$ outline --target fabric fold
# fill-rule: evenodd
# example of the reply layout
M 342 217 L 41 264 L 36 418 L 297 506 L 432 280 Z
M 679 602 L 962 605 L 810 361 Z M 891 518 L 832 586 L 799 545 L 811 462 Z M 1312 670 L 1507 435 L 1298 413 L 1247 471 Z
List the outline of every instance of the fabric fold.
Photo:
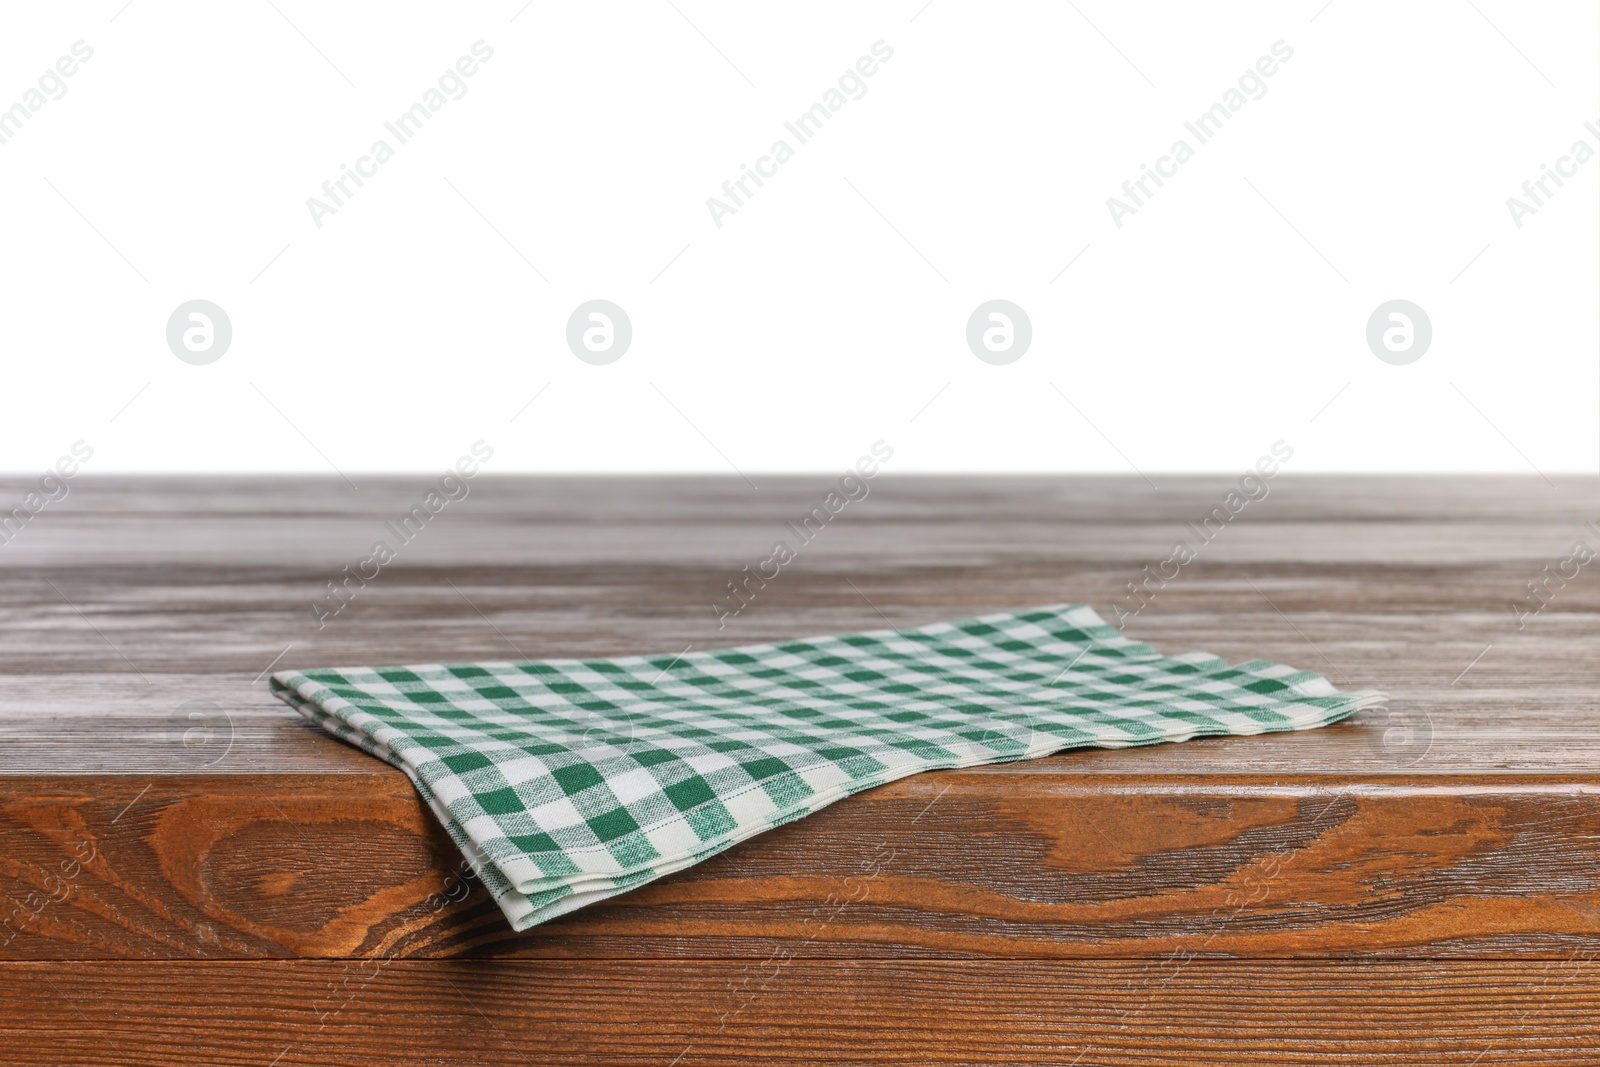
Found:
M 671 655 L 318 669 L 273 674 L 272 691 L 324 730 L 398 767 L 409 776 L 518 931 L 689 866 L 741 841 L 855 793 L 920 771 L 1029 759 L 1076 747 L 1124 747 L 1207 736 L 1309 729 L 1326 725 L 1385 699 L 1375 691 L 1340 692 L 1318 674 L 1260 660 L 1233 665 L 1201 652 L 1169 656 L 1127 638 L 1084 605 L 1058 605 L 900 630 L 881 630 Z

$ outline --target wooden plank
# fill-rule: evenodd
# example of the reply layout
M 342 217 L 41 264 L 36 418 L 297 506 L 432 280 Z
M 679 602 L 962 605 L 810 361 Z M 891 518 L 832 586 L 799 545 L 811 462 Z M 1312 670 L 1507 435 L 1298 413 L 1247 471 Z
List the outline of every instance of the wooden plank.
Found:
M 1189 952 L 1246 957 L 1353 955 L 1555 958 L 1600 946 L 1600 871 L 1593 859 L 1600 828 L 1600 780 L 1456 779 L 1446 787 L 1415 777 L 1380 781 L 1142 778 L 1056 774 L 1039 767 L 1029 774 L 934 772 L 890 784 L 763 835 L 685 872 L 516 935 L 480 891 L 451 876 L 457 854 L 399 774 L 381 785 L 335 776 L 213 782 L 200 778 L 127 779 L 117 797 L 98 796 L 93 778 L 82 789 L 12 794 L 0 805 L 8 915 L 0 917 L 0 958 L 537 956 L 582 957 L 944 956 L 1122 958 Z
M 702 1066 L 760 1063 L 908 1065 L 1049 1064 L 1107 1067 L 1371 1066 L 1592 1065 L 1600 1055 L 1600 970 L 1583 958 L 1535 965 L 1486 961 L 1303 961 L 1273 964 L 1197 959 L 1156 961 L 821 961 L 776 959 L 761 961 L 545 961 L 188 963 L 0 963 L 0 1042 L 9 1062 L 36 1065 L 205 1063 L 225 1067 L 387 1067 L 391 1064 L 536 1063 Z
M 618 654 L 765 640 L 886 624 L 913 625 L 961 614 L 1061 600 L 1087 601 L 1108 614 L 1145 564 L 1159 561 L 1227 481 L 1165 478 L 1161 494 L 1132 479 L 883 479 L 856 512 L 847 512 L 741 614 L 720 629 L 711 603 L 818 492 L 818 482 L 781 478 L 754 495 L 736 479 L 480 479 L 459 513 L 447 512 L 320 631 L 310 604 L 419 491 L 414 483 L 380 481 L 353 495 L 336 479 L 84 479 L 0 551 L 0 741 L 0 776 L 104 770 L 108 773 L 372 773 L 366 762 L 309 730 L 264 692 L 263 670 L 279 667 L 497 657 Z M 1600 745 L 1588 724 L 1600 691 L 1600 581 L 1573 580 L 1520 632 L 1509 606 L 1541 568 L 1562 558 L 1600 504 L 1587 479 L 1555 493 L 1536 479 L 1295 479 L 1286 474 L 1131 622 L 1129 632 L 1173 651 L 1202 649 L 1233 658 L 1265 655 L 1322 670 L 1343 683 L 1389 688 L 1414 724 L 1441 737 L 1424 758 L 1441 771 L 1554 773 L 1600 765 Z M 1308 766 L 1358 775 L 1396 766 L 1385 746 L 1327 733 L 1255 740 L 1234 750 L 1246 765 L 1200 760 L 1184 745 L 1136 754 L 1139 773 L 1290 772 Z M 216 732 L 193 731 L 194 715 L 210 715 Z

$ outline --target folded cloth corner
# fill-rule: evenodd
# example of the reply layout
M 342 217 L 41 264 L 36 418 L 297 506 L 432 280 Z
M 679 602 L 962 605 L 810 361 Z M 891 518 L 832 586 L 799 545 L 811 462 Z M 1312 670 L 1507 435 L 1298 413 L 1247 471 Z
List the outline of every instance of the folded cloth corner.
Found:
M 409 776 L 518 931 L 692 865 L 756 834 L 807 815 L 843 797 L 920 771 L 1029 759 L 1076 747 L 1125 747 L 1211 736 L 1309 729 L 1326 725 L 1385 699 L 1381 692 L 1337 690 L 1318 674 L 1260 660 L 1233 665 L 1202 652 L 1168 656 L 1122 635 L 1086 605 L 1057 605 L 899 630 L 882 630 L 670 655 L 284 671 L 271 676 L 271 691 L 326 731 L 391 763 Z

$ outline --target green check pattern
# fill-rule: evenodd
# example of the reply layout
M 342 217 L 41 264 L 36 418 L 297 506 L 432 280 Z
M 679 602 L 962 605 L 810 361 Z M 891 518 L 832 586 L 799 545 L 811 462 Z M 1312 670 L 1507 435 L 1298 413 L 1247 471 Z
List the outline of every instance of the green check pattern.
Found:
M 1075 747 L 1123 747 L 1206 736 L 1306 729 L 1326 725 L 1383 699 L 1378 692 L 1340 692 L 1317 674 L 1259 660 L 1233 665 L 1199 652 L 1169 657 L 1124 636 L 1085 605 L 1061 605 L 937 624 L 672 655 L 293 671 L 273 675 L 272 691 L 325 730 L 391 763 L 409 775 L 518 930 L 680 870 L 767 829 L 798 819 L 850 794 L 920 771 L 1028 759 Z

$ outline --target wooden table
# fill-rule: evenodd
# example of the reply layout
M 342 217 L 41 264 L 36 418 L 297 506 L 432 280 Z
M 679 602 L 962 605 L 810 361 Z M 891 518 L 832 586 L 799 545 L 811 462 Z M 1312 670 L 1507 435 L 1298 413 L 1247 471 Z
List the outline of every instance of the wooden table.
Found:
M 1556 573 L 1581 538 L 1600 549 L 1600 485 L 1595 479 L 1294 477 L 1283 473 L 1126 623 L 1127 632 L 1164 650 L 1277 659 L 1392 694 L 1390 707 L 1322 731 L 1063 755 L 1019 765 L 924 774 L 870 791 L 637 891 L 515 935 L 482 890 L 457 876 L 459 858 L 400 773 L 311 729 L 265 691 L 268 668 L 658 652 L 935 620 L 1064 600 L 1130 608 L 1126 585 L 1163 559 L 1233 484 L 1230 478 L 989 477 L 880 478 L 720 631 L 713 603 L 824 495 L 828 478 L 613 478 L 477 479 L 319 630 L 313 604 L 427 489 L 427 480 L 282 478 L 80 479 L 0 549 L 0 920 L 0 1060 L 7 1064 L 268 1064 L 719 1063 L 1400 1064 L 1594 1063 L 1600 1060 L 1600 587 L 1599 560 L 1546 587 L 1544 609 L 1519 621 L 1511 606 L 1548 565 Z

